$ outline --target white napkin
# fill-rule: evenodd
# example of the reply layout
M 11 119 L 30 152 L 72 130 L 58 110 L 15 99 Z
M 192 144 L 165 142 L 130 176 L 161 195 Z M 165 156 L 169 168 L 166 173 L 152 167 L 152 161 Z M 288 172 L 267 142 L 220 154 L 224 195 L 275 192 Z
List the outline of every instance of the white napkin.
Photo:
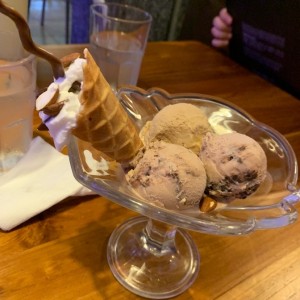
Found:
M 81 196 L 95 193 L 80 184 L 73 176 L 68 157 L 59 152 L 40 137 L 36 137 L 32 142 L 29 150 L 25 156 L 21 159 L 15 167 L 0 177 L 0 229 L 7 231 L 45 210 L 62 200 L 70 196 Z

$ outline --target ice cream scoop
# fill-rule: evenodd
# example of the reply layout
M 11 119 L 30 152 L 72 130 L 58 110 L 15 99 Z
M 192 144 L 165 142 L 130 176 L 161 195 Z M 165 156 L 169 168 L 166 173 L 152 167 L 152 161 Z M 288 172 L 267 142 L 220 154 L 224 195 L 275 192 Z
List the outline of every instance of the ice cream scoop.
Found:
M 194 208 L 199 209 L 199 204 L 203 194 L 206 184 L 206 176 L 203 164 L 196 154 L 182 146 L 168 143 L 161 141 L 156 141 L 152 143 L 138 155 L 136 160 L 133 163 L 133 169 L 127 175 L 127 179 L 129 183 L 138 194 L 150 202 L 159 206 L 162 206 L 168 209 L 178 210 L 182 210 L 190 208 Z
M 179 104 L 168 105 L 158 112 L 150 123 L 146 123 L 145 127 L 142 131 L 142 139 L 146 145 L 156 140 L 161 140 L 170 143 L 181 145 L 189 149 L 198 154 L 200 150 L 202 142 L 202 137 L 208 132 L 212 132 L 212 129 L 204 112 L 199 108 L 191 104 L 185 103 L 177 103 Z
M 204 136 L 200 157 L 205 167 L 207 178 L 207 182 L 206 193 L 216 200 L 223 202 L 227 202 L 236 198 L 242 199 L 247 197 L 257 190 L 257 189 L 266 177 L 267 161 L 265 153 L 260 145 L 253 139 L 248 136 L 235 132 L 220 135 L 209 133 Z

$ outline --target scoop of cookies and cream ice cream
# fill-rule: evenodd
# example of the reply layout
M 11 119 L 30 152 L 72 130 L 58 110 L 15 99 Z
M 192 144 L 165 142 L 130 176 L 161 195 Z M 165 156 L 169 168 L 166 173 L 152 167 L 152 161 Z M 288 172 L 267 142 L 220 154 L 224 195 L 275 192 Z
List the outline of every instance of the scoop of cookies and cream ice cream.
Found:
M 209 133 L 204 137 L 200 156 L 205 168 L 207 176 L 207 182 L 206 193 L 219 201 L 229 201 L 238 198 L 243 199 L 255 192 L 266 176 L 267 168 L 267 161 L 265 153 L 260 145 L 253 139 L 248 136 L 235 132 L 220 135 Z
M 196 154 L 182 146 L 161 141 L 155 141 L 142 150 L 133 162 L 133 169 L 127 175 L 127 179 L 129 183 L 135 190 L 138 194 L 150 202 L 159 206 L 162 206 L 168 209 L 181 210 L 192 208 L 199 208 L 199 204 L 203 194 L 206 184 L 206 176 L 203 164 Z
M 156 114 L 152 120 L 148 122 L 142 130 L 141 138 L 146 145 L 156 140 L 161 140 L 170 143 L 181 145 L 189 149 L 198 154 L 200 150 L 202 142 L 202 137 L 208 132 L 212 132 L 212 129 L 205 114 L 200 108 L 188 103 L 177 103 L 165 107 Z

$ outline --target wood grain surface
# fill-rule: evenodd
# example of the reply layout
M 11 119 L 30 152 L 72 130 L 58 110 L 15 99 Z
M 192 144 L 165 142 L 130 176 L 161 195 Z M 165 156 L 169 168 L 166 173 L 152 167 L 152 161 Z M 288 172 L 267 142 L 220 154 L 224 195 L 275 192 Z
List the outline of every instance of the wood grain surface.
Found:
M 11 300 L 29 300 L 120 299 L 142 299 L 123 288 L 113 277 L 106 260 L 106 246 L 108 238 L 115 227 L 136 214 L 100 196 L 69 198 L 35 217 L 10 232 L 0 232 L 0 299 Z M 142 66 L 138 85 L 142 88 L 160 87 L 171 93 L 199 93 L 217 96 L 237 104 L 258 120 L 271 126 L 283 134 L 294 148 L 298 161 L 300 161 L 300 101 L 235 63 L 224 55 L 209 47 L 198 42 L 153 42 L 148 44 Z M 216 299 L 220 300 L 237 299 L 257 300 L 274 299 L 300 299 L 300 221 L 279 229 L 259 231 L 243 236 L 219 236 L 190 232 L 199 250 L 201 257 L 200 273 L 192 287 L 175 299 Z M 39 74 L 39 86 L 44 86 L 51 81 L 51 74 L 46 62 L 41 61 L 38 66 Z M 82 49 L 84 45 L 55 46 L 47 46 L 48 50 L 59 56 Z M 36 128 L 40 122 L 36 115 L 34 135 L 42 135 L 46 140 L 51 141 L 47 133 L 39 133 Z

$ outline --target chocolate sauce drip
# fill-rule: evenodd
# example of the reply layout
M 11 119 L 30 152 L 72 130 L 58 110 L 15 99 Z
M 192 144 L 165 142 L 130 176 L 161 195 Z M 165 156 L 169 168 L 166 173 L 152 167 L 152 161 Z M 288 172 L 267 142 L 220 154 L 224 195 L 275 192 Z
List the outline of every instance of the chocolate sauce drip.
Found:
M 48 61 L 51 65 L 54 77 L 57 79 L 60 77 L 64 77 L 65 75 L 63 66 L 60 60 L 53 55 L 47 51 L 41 48 L 36 46 L 32 39 L 30 30 L 28 25 L 26 21 L 17 11 L 12 8 L 7 6 L 0 0 L 0 12 L 7 16 L 14 21 L 18 30 L 21 41 L 23 46 L 27 51 Z

